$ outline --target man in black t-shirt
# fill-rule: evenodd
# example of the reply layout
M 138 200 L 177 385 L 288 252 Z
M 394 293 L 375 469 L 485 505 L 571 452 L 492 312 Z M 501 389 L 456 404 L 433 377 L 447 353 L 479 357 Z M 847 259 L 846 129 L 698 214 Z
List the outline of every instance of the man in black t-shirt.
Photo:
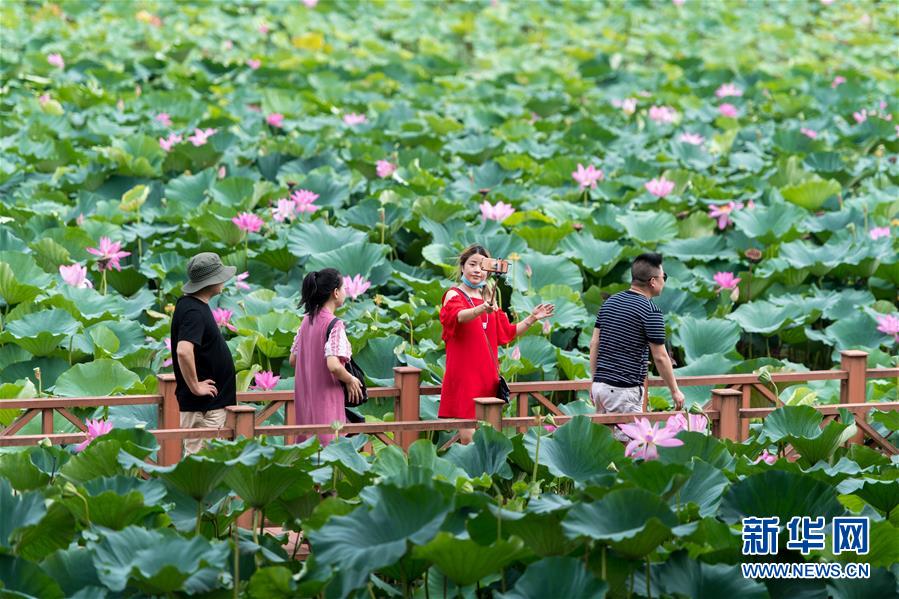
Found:
M 182 428 L 224 427 L 226 414 L 225 406 L 236 405 L 235 367 L 230 351 L 209 307 L 210 299 L 221 292 L 225 282 L 234 276 L 237 268 L 224 266 L 217 254 L 205 252 L 196 255 L 188 262 L 187 271 L 190 281 L 182 287 L 184 295 L 177 300 L 171 327 L 176 394 L 181 413 L 180 422 Z M 187 439 L 185 443 L 185 454 L 195 453 L 203 447 L 203 439 Z
M 616 413 L 641 412 L 643 405 L 643 387 L 647 372 L 647 364 L 650 351 L 660 375 L 669 388 L 677 409 L 682 409 L 684 397 L 677 384 L 670 359 L 665 347 L 665 327 L 663 315 L 651 299 L 661 294 L 667 278 L 663 268 L 661 254 L 645 253 L 637 257 L 632 265 L 632 288 L 611 296 L 603 303 L 597 316 L 591 341 L 589 362 L 593 379 L 591 394 L 599 413 Z M 616 437 L 626 440 L 626 436 L 616 430 Z

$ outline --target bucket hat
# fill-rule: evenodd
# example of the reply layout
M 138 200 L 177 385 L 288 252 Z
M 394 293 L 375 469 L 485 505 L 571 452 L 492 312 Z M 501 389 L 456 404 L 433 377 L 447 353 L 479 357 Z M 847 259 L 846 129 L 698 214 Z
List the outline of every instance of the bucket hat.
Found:
M 210 285 L 226 282 L 236 274 L 236 267 L 224 265 L 217 254 L 210 252 L 203 252 L 194 256 L 188 261 L 187 270 L 189 282 L 182 287 L 183 293 L 194 293 Z

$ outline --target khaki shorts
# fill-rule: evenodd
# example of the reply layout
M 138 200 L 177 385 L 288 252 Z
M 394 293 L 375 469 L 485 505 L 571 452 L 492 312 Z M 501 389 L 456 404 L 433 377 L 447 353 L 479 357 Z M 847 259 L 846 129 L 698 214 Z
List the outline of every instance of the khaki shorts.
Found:
M 180 422 L 181 428 L 221 428 L 225 425 L 226 417 L 226 409 L 222 408 L 203 412 L 198 411 L 180 412 Z M 191 439 L 189 438 L 184 440 L 184 456 L 196 453 L 202 449 L 207 439 Z
M 643 404 L 643 386 L 621 388 L 595 381 L 592 385 L 592 396 L 596 405 L 597 413 L 637 413 L 642 412 Z M 620 431 L 617 426 L 613 426 L 613 435 L 620 441 L 630 441 L 629 437 Z

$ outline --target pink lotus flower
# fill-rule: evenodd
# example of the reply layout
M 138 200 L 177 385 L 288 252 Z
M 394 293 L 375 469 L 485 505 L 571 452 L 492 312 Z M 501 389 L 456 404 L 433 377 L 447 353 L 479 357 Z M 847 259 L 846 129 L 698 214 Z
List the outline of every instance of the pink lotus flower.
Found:
M 737 202 L 731 201 L 723 205 L 711 205 L 709 208 L 709 217 L 717 219 L 719 230 L 723 230 L 731 223 L 730 216 L 732 212 L 743 208 L 744 206 L 742 202 Z
M 292 220 L 297 212 L 296 207 L 296 203 L 290 199 L 282 198 L 277 200 L 277 207 L 272 210 L 272 218 L 278 222 L 282 222 L 285 220 Z
M 112 430 L 113 426 L 112 422 L 104 420 L 96 420 L 90 419 L 85 422 L 88 428 L 87 437 L 84 441 L 75 446 L 74 450 L 77 452 L 81 452 L 95 439 L 108 433 Z
M 217 308 L 211 311 L 218 327 L 224 326 L 233 332 L 237 331 L 236 327 L 230 323 L 230 321 L 233 315 L 233 311 L 222 308 Z
M 226 167 L 223 165 L 219 167 L 217 171 L 217 175 L 218 179 L 224 179 L 227 173 Z
M 43 106 L 50 102 L 52 100 L 51 99 L 50 95 L 45 93 L 45 94 L 40 95 L 38 99 L 40 105 Z
M 713 278 L 715 283 L 719 286 L 715 291 L 718 292 L 728 289 L 735 289 L 742 279 L 734 276 L 734 273 L 730 272 L 717 272 Z
M 216 133 L 218 129 L 210 128 L 205 129 L 195 129 L 195 134 L 187 138 L 195 147 L 199 147 L 205 145 L 210 137 Z
M 716 90 L 715 94 L 718 98 L 731 97 L 740 97 L 743 95 L 743 91 L 739 87 L 732 83 L 727 83 L 722 85 Z
M 705 139 L 702 135 L 687 132 L 680 135 L 679 141 L 689 144 L 698 146 L 704 144 Z
M 516 345 L 512 350 L 510 354 L 510 358 L 517 361 L 521 359 L 521 352 L 519 346 Z
M 309 8 L 313 8 L 317 5 L 319 0 L 303 0 L 304 5 Z
M 319 194 L 304 189 L 300 189 L 293 192 L 290 197 L 294 201 L 296 212 L 300 213 L 307 212 L 312 213 L 318 210 L 320 208 L 313 203 L 319 198 Z
M 589 165 L 586 169 L 582 164 L 578 163 L 577 168 L 571 175 L 574 180 L 579 183 L 581 189 L 585 189 L 588 187 L 592 189 L 596 188 L 597 181 L 601 181 L 604 180 L 604 174 L 602 170 L 598 170 L 593 165 Z
M 707 432 L 708 424 L 708 420 L 706 416 L 702 414 L 689 414 L 685 417 L 683 413 L 679 412 L 668 419 L 664 427 L 670 430 L 672 435 L 676 434 L 681 431 Z
M 235 286 L 238 290 L 245 291 L 249 290 L 251 288 L 248 284 L 243 282 L 249 277 L 249 273 L 245 271 L 245 272 L 238 274 L 235 279 Z
M 229 39 L 223 42 L 223 49 L 225 50 L 229 50 L 233 49 L 233 41 Z
M 861 110 L 853 113 L 853 117 L 857 124 L 860 124 L 866 121 L 868 116 L 868 112 L 865 108 Z
M 242 231 L 246 233 L 255 233 L 259 231 L 263 224 L 263 220 L 253 213 L 244 212 L 238 214 L 238 216 L 232 218 L 232 222 Z
M 892 335 L 897 343 L 899 343 L 899 317 L 891 314 L 889 315 L 882 315 L 877 317 L 877 321 L 878 325 L 877 330 L 888 335 Z
M 281 128 L 283 125 L 284 115 L 280 113 L 271 113 L 266 117 L 266 121 L 270 126 Z
M 685 0 L 672 0 L 672 3 L 677 6 L 682 6 L 685 4 Z
M 160 138 L 158 139 L 160 147 L 167 152 L 170 152 L 175 145 L 182 142 L 182 136 L 178 134 L 172 133 L 165 138 Z
M 811 139 L 816 139 L 818 135 L 818 133 L 814 130 L 807 128 L 801 128 L 800 133 L 806 136 Z
M 343 116 L 343 120 L 346 125 L 352 126 L 362 124 L 367 121 L 365 114 L 349 113 Z
M 170 355 L 162 364 L 163 367 L 167 367 L 173 365 L 173 358 L 171 355 L 171 338 L 167 337 L 164 341 L 167 349 Z
M 830 86 L 834 89 L 843 84 L 847 81 L 845 77 L 841 76 L 836 76 L 833 80 Z
M 542 331 L 544 335 L 548 335 L 551 331 L 552 325 L 550 321 L 545 319 L 542 325 Z
M 156 115 L 155 120 L 162 125 L 166 127 L 171 127 L 172 123 L 170 116 L 168 113 L 163 112 Z
M 91 281 L 87 277 L 87 268 L 79 264 L 74 264 L 69 266 L 59 265 L 59 273 L 66 284 L 78 288 L 93 288 Z
M 263 23 L 259 25 L 258 29 L 259 33 L 263 35 L 267 35 L 269 32 L 269 26 L 265 23 Z
M 528 278 L 532 277 L 532 268 L 529 266 L 531 265 L 525 265 L 525 273 Z
M 121 270 L 120 263 L 120 259 L 131 255 L 130 252 L 121 251 L 121 243 L 117 242 L 112 242 L 109 237 L 102 236 L 99 241 L 99 248 L 87 248 L 87 252 L 99 257 L 97 264 L 100 271 L 111 269 Z
M 250 387 L 252 389 L 266 391 L 274 389 L 281 377 L 279 375 L 275 375 L 270 371 L 262 371 L 254 374 L 254 385 Z
M 655 122 L 664 123 L 671 123 L 675 121 L 678 113 L 672 108 L 667 106 L 652 106 L 649 111 L 649 118 Z
M 635 113 L 637 108 L 637 99 L 633 98 L 626 98 L 623 100 L 613 99 L 611 102 L 613 106 L 620 109 L 627 115 L 631 115 Z
M 376 172 L 379 178 L 386 178 L 392 176 L 397 169 L 397 165 L 395 165 L 388 161 L 384 160 L 378 160 L 376 163 Z
M 777 456 L 768 452 L 766 448 L 762 452 L 753 463 L 758 464 L 759 462 L 763 462 L 769 465 L 773 465 L 777 460 Z
M 52 53 L 48 54 L 46 58 L 48 63 L 52 66 L 61 69 L 65 69 L 65 62 L 61 54 L 57 53 Z
M 682 441 L 675 438 L 671 431 L 661 427 L 661 423 L 651 424 L 647 418 L 639 418 L 632 424 L 622 424 L 618 426 L 620 430 L 632 439 L 625 448 L 625 455 L 646 460 L 656 459 L 658 455 L 657 447 L 674 447 L 683 445 Z
M 491 219 L 500 223 L 516 211 L 512 206 L 501 201 L 497 201 L 496 205 L 492 205 L 486 200 L 480 204 L 481 215 L 484 220 Z
M 889 227 L 874 227 L 869 231 L 869 235 L 872 240 L 876 240 L 883 237 L 890 237 L 891 233 Z
M 644 184 L 645 189 L 651 194 L 659 198 L 662 198 L 670 194 L 675 189 L 675 182 L 665 179 L 663 175 L 663 177 L 650 180 Z
M 720 114 L 725 117 L 731 118 L 735 118 L 739 115 L 737 108 L 733 105 L 729 103 L 723 103 L 718 109 Z
M 371 287 L 371 282 L 367 280 L 359 274 L 358 274 L 353 277 L 345 276 L 343 278 L 343 284 L 346 294 L 352 299 L 354 299 L 361 295 Z
M 253 70 L 258 70 L 261 66 L 261 60 L 257 59 L 248 59 L 246 62 L 247 66 L 248 66 Z

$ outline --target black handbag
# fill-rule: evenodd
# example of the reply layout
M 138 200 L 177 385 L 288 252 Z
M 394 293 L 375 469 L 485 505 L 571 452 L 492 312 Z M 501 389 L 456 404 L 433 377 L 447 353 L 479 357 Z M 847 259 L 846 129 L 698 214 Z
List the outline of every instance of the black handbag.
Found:
M 495 396 L 503 401 L 507 404 L 510 403 L 511 392 L 507 382 L 503 375 L 500 372 L 499 367 L 498 356 L 496 359 L 496 367 L 499 381 Z M 465 292 L 458 288 L 452 288 L 464 296 L 470 305 L 474 307 L 473 301 L 471 299 Z M 488 353 L 492 354 L 487 335 L 485 328 L 484 331 L 484 338 L 488 348 Z
M 354 377 L 358 379 L 361 383 L 362 389 L 362 399 L 357 403 L 351 403 L 348 388 L 343 382 L 340 383 L 344 392 L 344 396 L 345 406 L 358 406 L 364 403 L 368 400 L 367 387 L 365 381 L 365 375 L 361 368 L 351 359 L 344 364 L 344 368 Z M 326 341 L 329 338 L 334 325 L 339 319 L 335 317 L 329 324 L 327 328 L 325 337 Z

